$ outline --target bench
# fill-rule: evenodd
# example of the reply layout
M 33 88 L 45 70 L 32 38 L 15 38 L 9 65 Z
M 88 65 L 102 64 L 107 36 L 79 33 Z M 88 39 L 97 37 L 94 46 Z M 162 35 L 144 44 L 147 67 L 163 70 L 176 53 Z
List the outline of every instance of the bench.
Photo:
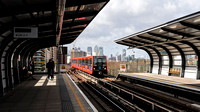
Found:
M 170 75 L 180 76 L 181 72 L 181 68 L 169 68 L 169 72 L 167 72 L 172 74 Z

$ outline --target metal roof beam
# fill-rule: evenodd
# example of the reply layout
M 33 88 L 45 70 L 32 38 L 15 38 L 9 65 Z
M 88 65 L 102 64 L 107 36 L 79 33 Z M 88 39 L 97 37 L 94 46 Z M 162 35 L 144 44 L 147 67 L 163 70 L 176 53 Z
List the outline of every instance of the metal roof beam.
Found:
M 71 32 L 80 30 L 84 30 L 86 28 L 84 27 L 79 27 L 81 28 L 77 28 L 65 29 L 63 27 L 62 32 L 62 33 Z
M 66 3 L 66 5 L 64 5 L 69 7 L 70 6 L 77 6 L 81 4 L 82 5 L 92 4 L 97 3 L 107 2 L 110 0 L 81 0 L 83 1 L 77 0 L 67 0 Z
M 78 13 L 67 14 L 66 12 L 64 15 L 64 19 L 63 17 L 64 20 L 69 19 L 78 18 L 83 17 L 94 16 L 99 13 L 97 12 L 99 11 L 91 11 L 83 12 L 79 11 Z
M 42 4 L 38 5 L 40 4 L 34 5 L 30 5 L 27 7 L 26 5 L 18 7 L 13 7 L 11 8 L 15 10 L 11 10 L 10 7 L 4 7 L 0 8 L 0 15 L 1 13 L 0 17 L 11 16 L 13 15 L 24 14 L 28 12 L 34 12 L 43 11 L 56 10 L 56 6 L 55 3 L 51 3 L 53 4 Z
M 159 34 L 148 32 L 148 34 L 154 36 L 158 37 L 169 40 L 177 40 L 177 39 L 167 36 L 166 36 Z
M 63 21 L 63 29 L 65 27 L 69 27 L 81 25 L 88 24 L 91 22 L 89 21 L 83 21 L 81 22 L 68 23 L 64 23 Z
M 151 38 L 139 35 L 136 36 L 143 39 L 145 39 L 156 42 L 163 42 L 163 41 Z
M 133 47 L 135 47 L 135 45 L 124 42 L 116 42 L 116 43 L 128 46 Z
M 152 43 L 144 41 L 143 41 L 136 39 L 129 38 L 129 40 L 130 40 L 142 43 L 143 44 L 152 44 Z
M 182 21 L 179 23 L 185 26 L 190 27 L 195 29 L 200 30 L 200 26 L 196 25 L 192 23 Z
M 165 27 L 161 28 L 162 30 L 176 34 L 180 35 L 186 37 L 184 36 L 189 37 L 194 37 L 196 36 L 186 33 L 182 32 L 168 28 L 163 28 Z
M 143 46 L 143 44 L 139 44 L 137 43 L 131 42 L 124 40 L 122 40 L 123 42 L 131 44 L 135 44 L 137 46 Z

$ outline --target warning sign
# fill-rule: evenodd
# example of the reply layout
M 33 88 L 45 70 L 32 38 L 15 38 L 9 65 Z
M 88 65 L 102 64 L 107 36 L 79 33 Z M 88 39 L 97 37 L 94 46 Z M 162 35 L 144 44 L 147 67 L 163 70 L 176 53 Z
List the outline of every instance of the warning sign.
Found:
M 126 71 L 126 64 L 120 64 L 120 71 Z

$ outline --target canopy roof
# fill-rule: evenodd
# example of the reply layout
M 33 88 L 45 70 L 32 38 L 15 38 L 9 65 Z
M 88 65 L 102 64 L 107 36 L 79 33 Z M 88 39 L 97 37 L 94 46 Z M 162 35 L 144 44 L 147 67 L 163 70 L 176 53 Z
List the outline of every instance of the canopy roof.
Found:
M 182 51 L 183 49 L 184 54 L 195 54 L 195 50 L 191 46 L 192 43 L 198 50 L 200 50 L 200 46 L 199 42 L 200 38 L 200 12 L 196 12 L 196 13 L 191 14 L 181 18 L 171 21 L 155 27 L 136 33 L 120 39 L 114 41 L 117 43 L 127 46 L 131 48 L 139 48 L 152 51 L 152 48 L 157 50 L 161 52 L 166 48 L 173 54 L 171 55 L 179 55 L 178 49 L 179 47 Z
M 54 46 L 61 44 L 67 44 L 72 42 L 78 37 L 94 18 L 108 2 L 110 0 L 2 0 L 0 3 L 0 44 L 3 49 L 11 42 L 17 45 L 21 45 L 34 48 L 38 50 L 39 49 L 47 47 Z M 13 37 L 13 31 L 14 27 L 38 27 L 38 38 L 34 39 L 27 39 L 29 38 L 22 39 L 17 38 L 17 39 Z

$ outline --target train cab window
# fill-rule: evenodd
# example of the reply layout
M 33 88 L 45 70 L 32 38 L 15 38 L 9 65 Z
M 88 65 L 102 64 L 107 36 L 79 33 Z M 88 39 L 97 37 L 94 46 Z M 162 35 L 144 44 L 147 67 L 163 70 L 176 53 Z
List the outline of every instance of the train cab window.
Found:
M 102 62 L 102 59 L 100 58 L 98 58 L 98 62 Z
M 95 57 L 94 56 L 93 61 L 94 66 L 97 66 L 97 58 Z
M 106 63 L 106 59 L 104 57 L 103 59 L 103 63 Z

